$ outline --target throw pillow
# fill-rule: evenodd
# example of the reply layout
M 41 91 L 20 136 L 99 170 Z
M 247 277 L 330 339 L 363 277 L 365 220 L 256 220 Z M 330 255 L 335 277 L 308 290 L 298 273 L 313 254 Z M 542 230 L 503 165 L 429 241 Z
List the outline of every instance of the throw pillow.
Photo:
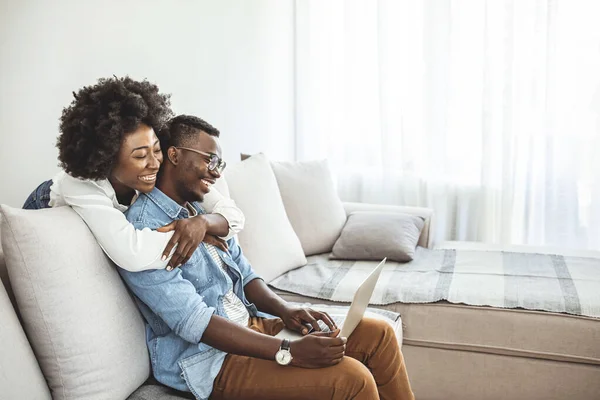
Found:
M 245 226 L 242 232 L 238 235 L 240 244 L 244 253 L 257 273 L 267 282 L 288 271 L 306 264 L 306 259 L 301 244 L 292 227 L 287 217 L 275 176 L 267 159 L 262 153 L 253 156 L 242 162 L 234 165 L 225 170 L 225 174 L 231 197 L 245 214 Z
M 331 258 L 361 260 L 380 260 L 386 257 L 390 260 L 401 262 L 407 262 L 413 259 L 415 251 L 424 223 L 423 218 L 401 213 L 355 212 L 349 216 L 340 236 L 333 248 Z
M 300 240 L 305 256 L 329 252 L 338 238 L 346 221 L 346 214 L 343 204 L 336 191 L 329 167 L 326 160 L 299 162 L 272 162 L 271 164 L 277 180 L 287 215 L 295 232 Z
M 108 259 L 83 221 L 70 207 L 36 210 L 15 209 L 4 205 L 0 207 L 2 214 L 2 243 L 10 280 L 28 336 L 54 399 L 125 399 L 148 378 L 150 371 L 149 357 L 145 341 L 145 323 L 112 262 Z

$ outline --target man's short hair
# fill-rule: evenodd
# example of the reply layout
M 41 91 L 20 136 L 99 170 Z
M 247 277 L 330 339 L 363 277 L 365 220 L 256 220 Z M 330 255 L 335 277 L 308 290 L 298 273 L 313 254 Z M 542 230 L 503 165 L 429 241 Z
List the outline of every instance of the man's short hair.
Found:
M 202 131 L 212 136 L 219 137 L 220 131 L 201 118 L 189 115 L 178 115 L 170 120 L 160 131 L 158 135 L 162 149 L 165 153 L 169 147 L 174 146 L 176 147 L 181 146 L 189 146 L 195 135 L 200 131 Z

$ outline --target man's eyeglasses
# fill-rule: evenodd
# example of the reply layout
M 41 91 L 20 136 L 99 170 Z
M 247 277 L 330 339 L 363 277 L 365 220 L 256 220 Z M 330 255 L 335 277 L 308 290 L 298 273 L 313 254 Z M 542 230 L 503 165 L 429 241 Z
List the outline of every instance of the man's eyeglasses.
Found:
M 177 149 L 188 150 L 204 156 L 208 157 L 209 161 L 208 164 L 208 168 L 211 172 L 216 170 L 220 175 L 226 166 L 226 162 L 219 158 L 216 154 L 208 153 L 194 149 L 185 147 L 174 147 Z

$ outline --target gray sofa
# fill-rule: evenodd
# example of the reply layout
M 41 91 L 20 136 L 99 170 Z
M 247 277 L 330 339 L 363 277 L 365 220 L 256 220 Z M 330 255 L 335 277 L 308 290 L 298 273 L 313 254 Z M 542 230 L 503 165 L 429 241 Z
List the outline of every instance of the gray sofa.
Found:
M 150 380 L 150 367 L 144 339 L 144 322 L 112 264 L 102 252 L 84 223 L 70 208 L 28 211 L 2 206 L 2 219 L 0 263 L 0 383 L 0 399 L 67 399 L 170 399 L 189 398 L 189 394 L 173 391 Z M 416 399 L 600 399 L 600 319 L 558 313 L 454 304 L 441 301 L 427 304 L 397 303 L 375 306 L 401 313 L 403 330 L 402 347 Z M 322 165 L 316 167 L 312 176 L 308 165 L 302 165 L 300 174 L 294 176 L 293 165 L 272 165 L 274 174 L 257 177 L 259 171 L 245 161 L 242 168 L 232 168 L 226 177 L 229 187 L 221 187 L 220 191 L 234 198 L 247 217 L 245 231 L 239 241 L 259 273 L 269 276 L 289 273 L 323 250 L 323 242 L 330 251 L 347 215 L 360 210 L 407 213 L 420 216 L 425 222 L 418 245 L 432 248 L 433 211 L 425 208 L 385 206 L 332 201 L 333 185 L 327 178 L 320 189 L 316 181 L 322 174 Z M 272 258 L 263 261 L 264 248 L 255 233 L 289 229 L 273 220 L 280 206 L 299 240 L 297 245 L 305 254 L 277 253 L 277 266 L 271 266 Z M 283 291 L 278 292 L 289 301 L 327 304 L 332 302 Z M 269 179 L 276 180 L 278 203 L 261 196 L 273 187 L 266 184 Z M 332 220 L 315 231 L 311 217 L 317 221 Z M 334 212 L 326 207 L 341 207 L 342 215 L 333 221 Z M 247 188 L 248 174 L 261 183 Z M 260 214 L 258 204 L 269 204 L 268 214 Z M 308 176 L 309 191 L 298 178 Z M 268 236 L 263 239 L 268 243 L 284 239 Z M 314 195 L 300 199 L 305 191 Z M 271 271 L 284 265 L 284 270 Z

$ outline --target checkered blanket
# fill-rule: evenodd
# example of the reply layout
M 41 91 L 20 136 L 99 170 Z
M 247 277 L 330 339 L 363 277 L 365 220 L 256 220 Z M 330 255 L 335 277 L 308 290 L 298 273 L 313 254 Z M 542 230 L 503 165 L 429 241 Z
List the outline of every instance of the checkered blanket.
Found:
M 404 264 L 393 262 L 387 262 L 371 299 L 371 304 L 383 305 L 397 302 L 410 303 L 429 303 L 443 300 L 471 305 L 551 311 L 600 318 L 600 259 L 554 255 L 493 251 L 451 250 L 432 250 L 418 247 L 413 262 Z M 291 271 L 268 283 L 278 289 L 320 299 L 344 302 L 350 302 L 357 288 L 378 262 L 359 261 L 329 260 L 328 254 L 309 257 L 307 265 Z

